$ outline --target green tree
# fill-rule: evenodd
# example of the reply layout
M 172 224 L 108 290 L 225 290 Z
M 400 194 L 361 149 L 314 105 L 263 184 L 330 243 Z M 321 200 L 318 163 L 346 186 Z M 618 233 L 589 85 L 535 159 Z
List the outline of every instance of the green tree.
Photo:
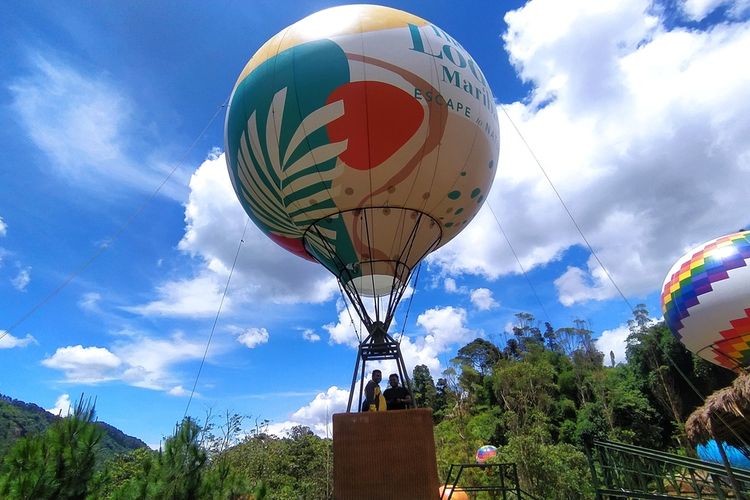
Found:
M 412 378 L 415 403 L 418 408 L 431 408 L 436 413 L 435 405 L 437 393 L 434 381 L 430 373 L 429 368 L 425 365 L 418 365 L 414 367 Z
M 492 343 L 482 338 L 478 338 L 459 349 L 455 358 L 451 361 L 463 367 L 468 366 L 472 368 L 482 376 L 488 375 L 494 366 L 502 357 L 502 352 Z
M 101 470 L 96 473 L 93 479 L 92 492 L 92 497 L 98 499 L 109 499 L 114 498 L 118 491 L 122 490 L 132 478 L 139 476 L 155 459 L 156 452 L 148 448 L 140 448 L 130 452 L 120 454 L 105 462 Z
M 84 401 L 82 397 L 77 403 L 71 415 L 57 421 L 42 434 L 23 438 L 15 443 L 5 458 L 0 475 L 0 497 L 11 499 L 84 499 L 88 494 L 96 459 L 95 450 L 104 432 L 94 424 L 95 415 L 94 404 L 89 400 Z
M 525 433 L 511 437 L 508 444 L 500 448 L 499 461 L 516 463 L 522 489 L 537 498 L 542 498 L 546 500 L 593 499 L 594 494 L 585 454 L 568 444 L 549 444 L 549 437 L 541 426 L 534 426 Z

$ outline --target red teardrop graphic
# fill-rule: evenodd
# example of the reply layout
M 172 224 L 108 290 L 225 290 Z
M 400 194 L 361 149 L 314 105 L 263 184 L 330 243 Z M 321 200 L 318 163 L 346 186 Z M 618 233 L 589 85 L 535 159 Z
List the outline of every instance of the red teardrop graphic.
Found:
M 300 238 L 290 238 L 272 233 L 267 233 L 270 239 L 283 248 L 290 252 L 310 261 L 315 262 L 315 261 L 307 252 L 304 247 L 303 240 Z
M 344 102 L 344 115 L 330 123 L 327 127 L 330 142 L 337 142 L 348 139 L 347 149 L 339 156 L 345 163 L 355 169 L 364 170 L 378 166 L 392 155 L 408 141 L 417 130 L 423 119 L 424 111 L 422 107 L 413 96 L 397 87 L 386 83 L 375 81 L 358 81 L 341 85 L 329 95 L 327 102 L 331 103 L 340 100 Z

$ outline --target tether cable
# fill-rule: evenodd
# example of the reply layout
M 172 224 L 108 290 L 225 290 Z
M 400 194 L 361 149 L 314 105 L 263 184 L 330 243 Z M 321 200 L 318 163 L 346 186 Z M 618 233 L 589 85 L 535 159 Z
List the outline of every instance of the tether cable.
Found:
M 599 265 L 605 273 L 607 277 L 619 294 L 624 303 L 625 303 L 632 314 L 635 310 L 600 259 L 584 234 L 582 230 L 565 203 L 540 161 L 527 141 L 505 108 L 502 104 L 498 104 L 541 171 L 583 240 Z M 705 404 L 705 398 L 702 394 L 672 358 L 666 350 L 666 346 L 660 346 L 661 351 L 672 366 L 695 393 Z M 736 430 L 727 423 L 719 413 L 715 415 L 745 447 L 749 447 L 743 438 L 738 434 Z
M 487 206 L 496 222 L 498 227 L 513 255 L 536 300 L 547 320 L 551 325 L 552 323 L 551 318 L 541 300 L 523 265 L 508 236 L 491 206 L 488 201 Z
M 67 275 L 63 281 L 10 326 L 0 334 L 0 340 L 11 333 L 51 300 L 77 277 L 87 269 L 107 250 L 118 240 L 144 210 L 153 201 L 180 166 L 184 164 L 188 155 L 192 151 L 219 114 L 227 106 L 228 98 L 218 108 L 205 126 L 176 163 L 172 169 L 155 189 L 129 216 L 126 220 L 117 230 L 111 238 L 107 239 L 105 244 L 101 245 L 98 250 L 73 271 Z
M 401 332 L 398 343 L 401 344 L 401 341 L 404 336 L 406 325 L 407 324 L 410 310 L 414 296 L 417 290 L 418 280 L 422 264 L 422 262 L 420 262 L 417 267 L 413 281 L 414 285 L 412 294 L 409 298 Z
M 634 308 L 630 303 L 609 272 L 588 240 L 566 204 L 547 173 L 542 164 L 525 138 L 503 105 L 499 103 L 499 106 L 508 119 L 514 129 L 544 176 L 567 214 L 592 255 L 595 259 L 623 300 L 632 312 Z
M 183 421 L 187 415 L 190 406 L 203 368 L 211 342 L 212 338 L 214 334 L 223 305 L 226 297 L 233 273 L 235 269 L 238 258 L 250 220 L 251 218 L 247 217 L 243 231 L 234 258 L 217 311 L 214 320 L 206 345 L 201 362 L 198 369 L 190 395 L 184 412 Z

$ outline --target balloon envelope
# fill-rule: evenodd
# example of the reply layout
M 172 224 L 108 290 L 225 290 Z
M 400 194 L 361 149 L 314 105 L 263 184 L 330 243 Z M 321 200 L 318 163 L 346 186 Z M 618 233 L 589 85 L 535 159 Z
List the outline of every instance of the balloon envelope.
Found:
M 450 498 L 450 500 L 469 500 L 469 497 L 466 492 L 462 489 L 453 485 L 448 485 L 447 487 L 443 485 L 439 489 L 439 495 L 441 500 Z
M 283 30 L 260 48 L 241 72 L 230 98 L 225 127 L 225 142 L 229 175 L 240 202 L 253 221 L 276 243 L 302 257 L 321 262 L 342 282 L 366 296 L 380 296 L 403 284 L 419 260 L 457 235 L 476 214 L 486 197 L 496 172 L 499 143 L 497 112 L 487 81 L 474 60 L 460 44 L 442 30 L 413 15 L 395 9 L 369 5 L 351 5 L 320 11 Z
M 484 445 L 477 450 L 475 457 L 477 463 L 484 463 L 491 458 L 495 457 L 497 454 L 497 448 L 491 445 Z
M 750 362 L 750 231 L 739 231 L 707 242 L 694 248 L 677 261 L 668 274 L 664 283 L 661 299 L 665 321 L 677 338 L 690 350 L 710 362 L 732 369 L 747 366 Z
M 696 451 L 700 459 L 720 464 L 724 463 L 715 440 L 710 440 L 705 444 L 697 445 Z M 737 467 L 746 469 L 750 469 L 750 459 L 746 456 L 738 449 L 726 443 L 722 443 L 726 455 L 729 462 L 732 467 Z

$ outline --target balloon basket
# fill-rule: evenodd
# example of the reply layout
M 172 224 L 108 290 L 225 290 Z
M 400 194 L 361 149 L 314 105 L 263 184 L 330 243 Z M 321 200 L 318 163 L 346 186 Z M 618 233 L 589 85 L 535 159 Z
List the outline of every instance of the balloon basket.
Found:
M 433 428 L 432 411 L 428 408 L 381 412 L 343 413 L 333 415 L 334 487 L 334 500 L 393 500 L 398 499 L 421 500 L 436 500 L 439 486 Z

